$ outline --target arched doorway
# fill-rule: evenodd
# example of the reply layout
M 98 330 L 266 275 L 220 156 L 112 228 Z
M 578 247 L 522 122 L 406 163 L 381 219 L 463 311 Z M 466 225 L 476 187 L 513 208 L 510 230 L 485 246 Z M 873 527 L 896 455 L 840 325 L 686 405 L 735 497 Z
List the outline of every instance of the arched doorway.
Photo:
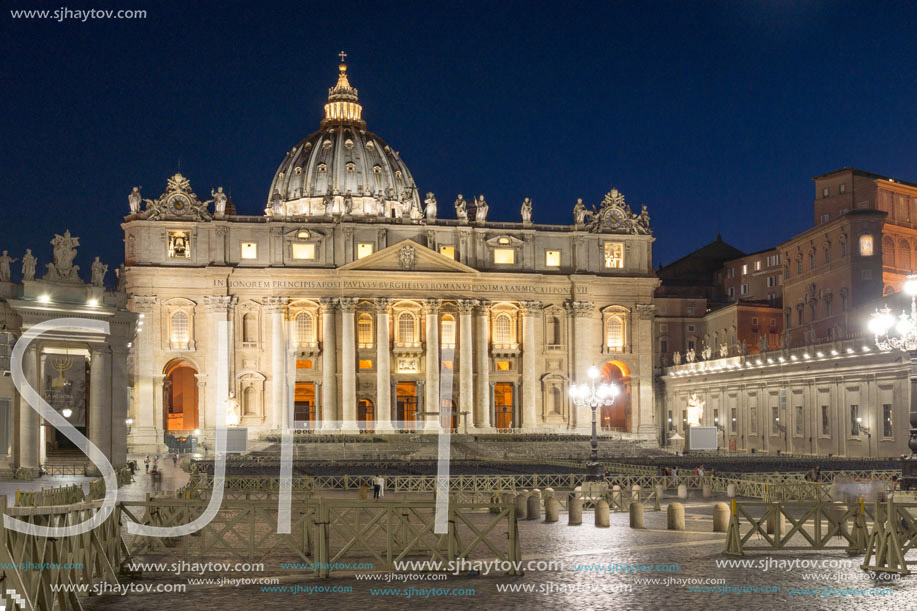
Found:
M 417 399 L 417 386 L 415 382 L 398 382 L 396 388 L 396 400 L 397 404 L 395 429 L 409 433 L 415 431 L 416 427 Z
M 359 400 L 357 408 L 357 413 L 358 425 L 361 432 L 372 433 L 374 430 L 374 405 L 372 401 L 365 398 Z
M 194 365 L 185 359 L 176 359 L 168 363 L 164 369 L 163 396 L 163 426 L 165 431 L 191 431 L 198 428 L 198 388 L 196 375 L 198 371 Z
M 626 364 L 617 360 L 606 362 L 601 371 L 602 382 L 614 384 L 618 387 L 618 393 L 612 405 L 602 407 L 600 412 L 599 425 L 602 430 L 609 431 L 616 431 L 631 432 L 632 428 L 631 417 L 631 394 L 630 371 Z
M 440 424 L 443 429 L 448 429 L 454 432 L 458 431 L 459 423 L 459 415 L 456 410 L 456 405 L 454 401 L 450 399 L 441 399 L 440 418 Z

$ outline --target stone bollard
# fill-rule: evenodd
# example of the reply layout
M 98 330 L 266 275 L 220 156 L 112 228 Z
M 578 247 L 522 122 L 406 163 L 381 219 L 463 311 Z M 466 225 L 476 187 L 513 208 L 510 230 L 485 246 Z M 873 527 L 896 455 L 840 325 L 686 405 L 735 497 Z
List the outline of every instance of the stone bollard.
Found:
M 680 484 L 677 489 L 677 494 L 680 499 L 684 500 L 688 498 L 688 493 L 686 484 Z
M 623 503 L 621 488 L 619 485 L 614 485 L 612 489 L 611 498 L 611 505 L 617 507 L 621 506 Z
M 847 512 L 848 507 L 844 504 L 839 502 L 834 502 L 826 507 L 825 512 L 834 522 L 840 522 L 840 533 L 848 533 L 847 522 L 842 519 Z
M 657 499 L 662 500 L 665 490 L 665 486 L 662 484 L 657 484 L 655 487 Z
M 559 519 L 560 504 L 556 498 L 552 495 L 545 500 L 545 522 L 550 523 L 557 522 Z
M 567 502 L 567 524 L 571 526 L 578 526 L 583 523 L 583 499 L 571 493 L 570 498 Z
M 640 497 L 641 485 L 633 484 L 631 492 L 631 500 L 634 502 L 640 502 Z
M 775 534 L 775 524 L 778 520 L 775 520 L 775 514 L 772 512 L 768 514 L 766 522 L 766 534 Z M 779 515 L 779 530 L 781 534 L 786 532 L 786 517 L 781 512 Z
M 713 532 L 727 532 L 730 519 L 730 507 L 725 503 L 719 502 L 714 505 L 713 512 Z
M 527 519 L 527 502 L 528 494 L 524 493 L 517 494 L 514 501 L 515 502 L 516 520 L 523 520 Z
M 683 531 L 685 530 L 685 512 L 683 503 L 674 502 L 669 504 L 667 508 L 667 529 Z
M 546 499 L 554 496 L 554 489 L 550 487 L 549 487 L 545 489 L 544 494 L 544 498 Z
M 534 492 L 527 498 L 527 520 L 537 520 L 541 518 L 541 495 Z
M 633 529 L 641 529 L 645 528 L 644 523 L 644 507 L 643 503 L 636 501 L 631 504 L 629 509 L 630 519 L 630 527 Z
M 596 503 L 594 515 L 595 517 L 595 526 L 601 528 L 606 528 L 610 526 L 610 512 L 609 505 L 605 500 L 601 500 Z
M 732 483 L 731 483 L 727 485 L 727 491 L 726 493 L 728 498 L 735 498 L 736 490 L 736 485 Z
M 704 483 L 703 486 L 702 490 L 702 494 L 703 498 L 710 498 L 711 494 L 711 485 L 708 483 Z

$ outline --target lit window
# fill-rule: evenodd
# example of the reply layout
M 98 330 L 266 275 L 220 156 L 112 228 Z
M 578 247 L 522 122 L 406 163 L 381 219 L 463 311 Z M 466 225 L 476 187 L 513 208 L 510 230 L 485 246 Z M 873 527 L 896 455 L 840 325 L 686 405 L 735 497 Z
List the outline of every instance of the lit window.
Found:
M 546 258 L 545 265 L 548 267 L 560 267 L 560 250 L 546 250 Z
M 174 313 L 171 319 L 171 343 L 173 348 L 182 349 L 187 348 L 190 340 L 190 333 L 189 318 L 186 312 L 181 311 Z
M 494 325 L 494 344 L 501 346 L 506 346 L 513 343 L 512 322 L 511 318 L 509 314 L 503 313 L 496 317 Z
M 830 218 L 830 214 L 823 214 L 821 217 L 821 223 L 826 223 L 828 222 Z
M 358 342 L 361 348 L 371 348 L 373 345 L 373 323 L 371 315 L 367 313 L 362 313 L 359 317 L 357 325 L 358 337 Z
M 454 347 L 456 342 L 456 324 L 454 318 L 450 315 L 445 315 L 442 320 L 441 325 L 442 345 L 444 348 L 449 347 Z
M 496 371 L 510 371 L 511 367 L 509 361 L 505 360 L 497 360 L 496 363 Z
M 860 236 L 859 241 L 859 248 L 860 256 L 872 256 L 874 251 L 873 248 L 873 236 L 870 234 L 865 234 Z
M 760 271 L 762 268 L 762 263 L 759 259 L 758 261 L 755 261 L 754 267 L 755 271 Z
M 828 197 L 829 191 L 828 187 L 824 187 L 822 191 L 822 197 Z
M 843 183 L 839 185 L 839 193 L 843 194 L 844 193 L 846 192 L 846 184 L 843 184 Z
M 313 368 L 313 364 L 312 360 L 308 359 L 297 359 L 296 362 L 296 369 L 310 370 Z
M 180 231 L 178 232 L 169 232 L 169 243 L 169 258 L 190 258 L 190 245 L 188 235 L 186 232 Z
M 494 250 L 494 264 L 513 264 L 514 260 L 515 250 L 510 248 L 498 248 Z
M 605 268 L 616 269 L 622 269 L 624 266 L 624 250 L 623 243 L 613 242 L 606 242 L 604 245 L 604 264 Z
M 450 370 L 454 370 L 454 366 L 453 361 L 449 360 L 446 360 L 442 361 L 442 369 Z
M 502 245 L 507 245 L 511 243 L 510 239 L 507 237 L 503 237 L 499 238 L 498 243 Z
M 743 264 L 742 267 L 742 275 L 746 275 L 748 272 L 748 268 L 747 264 Z
M 439 248 L 440 254 L 449 258 L 455 259 L 455 251 L 454 246 L 448 245 L 444 245 Z
M 609 349 L 619 351 L 623 349 L 624 343 L 624 324 L 622 319 L 617 316 L 612 316 L 607 320 L 606 327 L 606 345 Z
M 359 359 L 359 369 L 363 370 L 367 370 L 372 369 L 373 365 L 373 361 L 370 359 Z
M 403 312 L 398 316 L 398 342 L 405 344 L 411 344 L 415 342 L 414 338 L 415 324 L 414 317 L 411 313 Z
M 301 239 L 308 239 L 312 236 L 308 230 L 300 230 L 297 234 L 296 238 Z
M 357 246 L 357 259 L 361 259 L 372 254 L 374 250 L 374 245 L 371 243 L 359 243 Z
M 301 260 L 315 260 L 315 244 L 294 243 L 292 246 L 292 254 L 294 259 Z
M 301 312 L 295 317 L 297 342 L 298 346 L 306 346 L 314 343 L 314 320 L 312 315 L 307 312 Z
M 253 242 L 241 242 L 241 259 L 257 259 L 257 243 Z

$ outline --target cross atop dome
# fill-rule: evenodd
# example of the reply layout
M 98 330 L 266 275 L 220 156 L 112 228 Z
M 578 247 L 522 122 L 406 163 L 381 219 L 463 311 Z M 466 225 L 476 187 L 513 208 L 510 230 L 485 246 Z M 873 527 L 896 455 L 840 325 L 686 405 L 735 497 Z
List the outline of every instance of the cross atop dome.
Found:
M 347 123 L 365 126 L 365 122 L 361 120 L 362 107 L 358 102 L 358 91 L 350 85 L 347 74 L 347 66 L 344 60 L 347 55 L 343 50 L 338 54 L 340 58 L 338 81 L 335 86 L 329 89 L 329 103 L 325 105 L 325 116 L 322 125 Z
M 343 50 L 338 54 L 341 59 L 341 62 L 344 63 L 346 59 L 347 54 Z

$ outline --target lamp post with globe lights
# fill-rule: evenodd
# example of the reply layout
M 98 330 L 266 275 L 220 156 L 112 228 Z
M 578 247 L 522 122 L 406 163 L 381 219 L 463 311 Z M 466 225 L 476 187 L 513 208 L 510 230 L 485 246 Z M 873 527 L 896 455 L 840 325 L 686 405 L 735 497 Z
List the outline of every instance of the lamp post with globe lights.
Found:
M 590 406 L 592 414 L 591 457 L 587 465 L 586 481 L 596 481 L 601 479 L 602 475 L 601 466 L 598 461 L 597 419 L 596 412 L 598 407 L 612 405 L 618 393 L 618 388 L 615 384 L 597 382 L 601 374 L 595 365 L 588 369 L 589 384 L 572 384 L 569 392 L 571 399 L 576 406 Z
M 907 352 L 910 358 L 910 433 L 908 445 L 912 453 L 910 456 L 902 456 L 902 476 L 900 481 L 902 490 L 917 490 L 917 275 L 909 275 L 903 287 L 905 293 L 911 297 L 911 305 L 910 312 L 904 312 L 896 318 L 887 306 L 875 312 L 869 322 L 869 329 L 875 336 L 876 346 L 882 351 L 897 350 Z M 861 427 L 859 421 L 856 426 Z

